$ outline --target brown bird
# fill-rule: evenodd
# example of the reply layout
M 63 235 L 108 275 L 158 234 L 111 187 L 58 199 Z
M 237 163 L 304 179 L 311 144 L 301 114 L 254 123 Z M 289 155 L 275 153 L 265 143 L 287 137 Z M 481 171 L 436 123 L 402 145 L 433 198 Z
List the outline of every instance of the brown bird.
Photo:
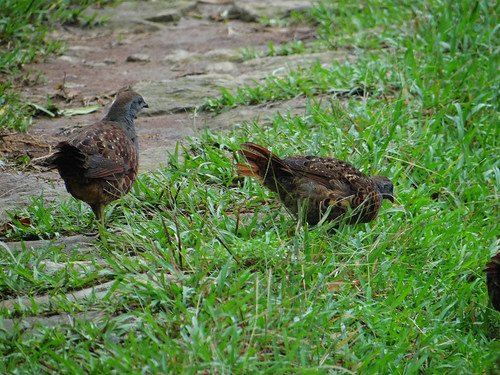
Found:
M 107 114 L 102 120 L 84 128 L 69 140 L 58 143 L 56 147 L 58 149 L 51 162 L 58 170 L 65 183 L 67 191 L 74 197 L 89 204 L 98 220 L 104 225 L 104 208 L 113 201 L 128 193 L 134 184 L 138 171 L 138 140 L 134 125 L 134 119 L 137 113 L 148 105 L 140 95 L 131 91 L 127 91 L 118 95 L 112 104 Z
M 487 274 L 487 285 L 489 297 L 492 302 L 493 307 L 500 312 L 500 252 L 491 258 L 491 262 L 487 263 L 484 270 Z
M 350 164 L 339 159 L 313 156 L 297 156 L 281 159 L 263 147 L 253 143 L 248 142 L 243 144 L 241 152 L 250 164 L 237 164 L 237 173 L 243 176 L 257 177 L 268 189 L 278 193 L 283 204 L 296 216 L 302 217 L 302 209 L 306 209 L 306 219 L 309 224 L 316 225 L 329 210 L 327 220 L 334 221 L 343 218 L 348 224 L 365 223 L 375 219 L 382 204 L 383 199 L 387 199 L 393 202 L 393 184 L 387 177 L 383 176 L 368 177 Z

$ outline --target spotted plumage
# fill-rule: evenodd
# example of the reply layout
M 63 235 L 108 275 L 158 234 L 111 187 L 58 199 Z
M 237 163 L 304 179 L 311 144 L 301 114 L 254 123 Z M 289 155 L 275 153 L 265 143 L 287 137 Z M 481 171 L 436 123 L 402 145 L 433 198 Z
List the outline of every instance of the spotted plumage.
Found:
M 492 257 L 490 262 L 486 264 L 486 269 L 483 270 L 487 275 L 487 286 L 489 297 L 491 301 L 493 306 L 496 310 L 500 311 L 500 252 Z
M 65 183 L 67 191 L 74 197 L 85 202 L 90 205 L 98 220 L 103 224 L 104 209 L 109 203 L 128 193 L 134 184 L 138 171 L 138 145 L 137 136 L 134 125 L 134 118 L 141 109 L 149 107 L 140 95 L 131 91 L 120 93 L 113 103 L 107 115 L 100 121 L 84 128 L 69 140 L 60 142 L 56 147 L 58 151 L 53 156 L 52 163 L 58 170 Z
M 383 176 L 368 177 L 348 163 L 338 159 L 313 156 L 294 156 L 281 159 L 263 147 L 253 143 L 248 142 L 243 144 L 241 152 L 246 158 L 249 164 L 237 164 L 237 172 L 241 175 L 259 178 L 266 187 L 279 194 L 280 200 L 296 216 L 304 216 L 309 224 L 314 225 L 318 223 L 329 210 L 327 220 L 332 221 L 342 219 L 351 224 L 368 222 L 376 218 L 384 198 L 393 201 L 393 185 L 387 177 Z

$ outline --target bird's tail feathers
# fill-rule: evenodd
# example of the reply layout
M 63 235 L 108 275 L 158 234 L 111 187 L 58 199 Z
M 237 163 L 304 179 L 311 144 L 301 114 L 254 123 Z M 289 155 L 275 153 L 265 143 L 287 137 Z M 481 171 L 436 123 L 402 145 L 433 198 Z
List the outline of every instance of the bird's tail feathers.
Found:
M 65 141 L 59 143 L 56 147 L 59 150 L 53 154 L 51 158 L 50 163 L 51 167 L 56 167 L 59 169 L 67 170 L 78 169 L 83 168 L 83 164 L 85 163 L 85 157 L 78 148 Z
M 256 177 L 262 180 L 264 183 L 274 181 L 276 178 L 288 176 L 292 176 L 293 173 L 289 166 L 281 159 L 262 146 L 247 141 L 246 143 L 242 144 L 242 148 L 240 151 L 248 161 L 249 165 L 243 164 L 237 164 L 236 166 L 238 175 L 245 176 Z

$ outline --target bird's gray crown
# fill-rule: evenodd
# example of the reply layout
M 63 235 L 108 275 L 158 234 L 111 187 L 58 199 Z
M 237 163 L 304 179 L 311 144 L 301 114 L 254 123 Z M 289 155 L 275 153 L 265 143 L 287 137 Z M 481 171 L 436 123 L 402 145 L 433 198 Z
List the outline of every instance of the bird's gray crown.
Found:
M 394 189 L 393 184 L 389 178 L 385 176 L 378 175 L 376 176 L 370 177 L 370 178 L 374 183 L 381 194 L 383 199 L 387 199 L 391 201 L 392 202 L 394 202 L 393 187 Z

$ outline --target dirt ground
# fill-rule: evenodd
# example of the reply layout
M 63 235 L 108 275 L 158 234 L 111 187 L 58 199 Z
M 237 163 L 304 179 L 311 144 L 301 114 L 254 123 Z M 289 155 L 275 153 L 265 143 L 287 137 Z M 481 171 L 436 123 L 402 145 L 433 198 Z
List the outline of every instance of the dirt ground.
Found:
M 6 161 L 0 164 L 0 222 L 8 219 L 6 212 L 25 205 L 34 197 L 44 194 L 44 199 L 55 200 L 66 193 L 62 181 L 56 173 L 37 166 L 36 162 L 25 168 L 19 162 L 14 169 L 9 162 L 27 156 L 36 161 L 50 154 L 55 144 L 75 130 L 103 118 L 117 90 L 129 87 L 143 95 L 150 108 L 141 112 L 136 122 L 140 146 L 141 172 L 153 170 L 166 163 L 168 152 L 179 142 L 206 126 L 216 129 L 229 128 L 236 123 L 257 118 L 264 123 L 269 120 L 265 117 L 281 110 L 299 114 L 304 111 L 305 103 L 300 97 L 287 102 L 236 109 L 217 116 L 210 113 L 202 113 L 195 117 L 192 110 L 203 103 L 205 98 L 220 95 L 220 86 L 231 87 L 261 81 L 268 74 L 304 63 L 304 55 L 267 57 L 244 61 L 239 51 L 246 47 L 260 51 L 267 51 L 269 42 L 277 45 L 298 39 L 306 43 L 315 38 L 315 29 L 304 25 L 285 27 L 273 26 L 257 21 L 263 16 L 277 20 L 284 20 L 292 9 L 300 9 L 310 6 L 310 1 L 305 0 L 270 2 L 260 0 L 235 2 L 224 0 L 187 1 L 178 0 L 176 2 L 148 1 L 124 2 L 113 8 L 87 10 L 88 16 L 97 11 L 98 19 L 104 17 L 108 20 L 101 25 L 90 28 L 69 27 L 65 26 L 51 33 L 48 37 L 64 41 L 67 47 L 63 54 L 49 57 L 46 61 L 23 67 L 28 77 L 18 89 L 27 102 L 45 106 L 48 98 L 60 110 L 65 110 L 99 105 L 95 112 L 83 115 L 50 117 L 46 116 L 35 117 L 33 126 L 28 133 L 0 133 L 0 158 Z M 344 58 L 330 53 L 310 55 L 311 60 L 330 61 L 334 58 Z

